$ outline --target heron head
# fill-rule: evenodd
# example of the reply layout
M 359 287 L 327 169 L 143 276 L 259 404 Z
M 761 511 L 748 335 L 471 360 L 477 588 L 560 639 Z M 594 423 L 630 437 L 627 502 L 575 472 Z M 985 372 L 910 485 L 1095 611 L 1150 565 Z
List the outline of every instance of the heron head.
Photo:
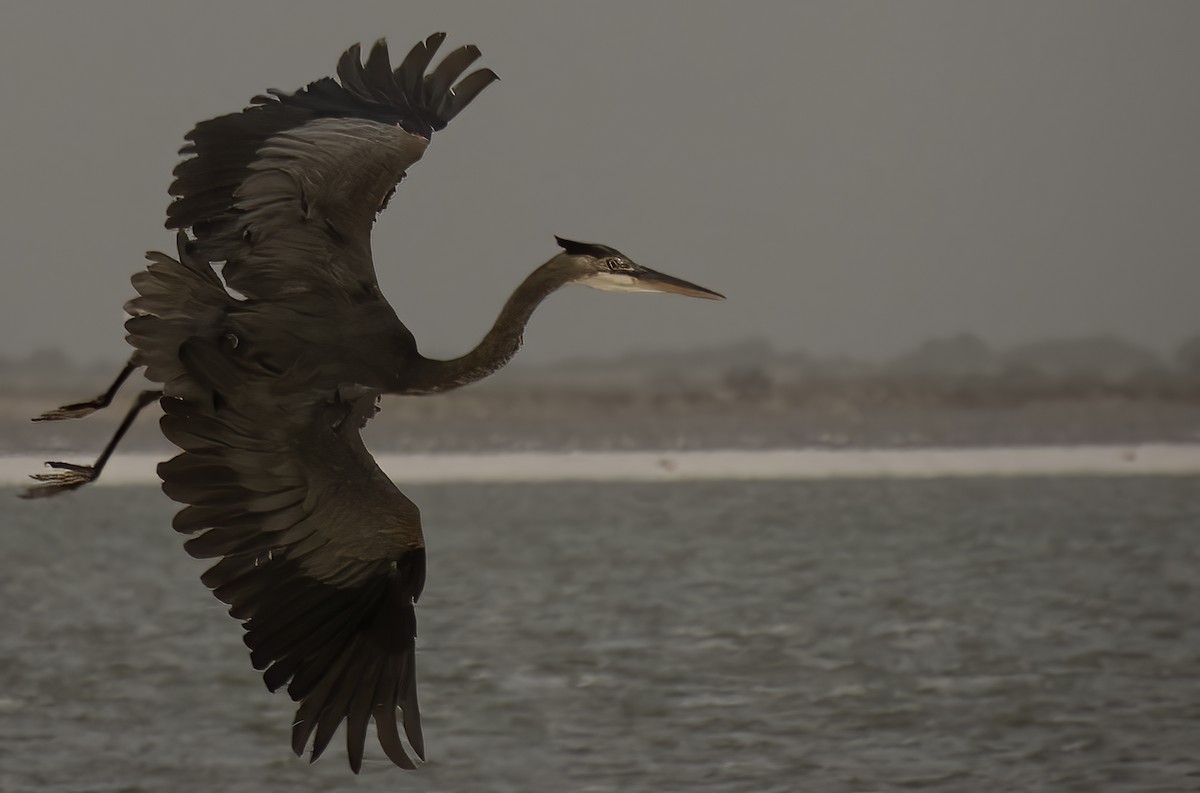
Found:
M 716 292 L 672 276 L 644 267 L 614 248 L 598 244 L 579 242 L 557 237 L 557 241 L 564 251 L 559 257 L 573 272 L 572 281 L 600 290 L 623 292 L 667 292 L 713 300 L 723 300 L 724 296 Z

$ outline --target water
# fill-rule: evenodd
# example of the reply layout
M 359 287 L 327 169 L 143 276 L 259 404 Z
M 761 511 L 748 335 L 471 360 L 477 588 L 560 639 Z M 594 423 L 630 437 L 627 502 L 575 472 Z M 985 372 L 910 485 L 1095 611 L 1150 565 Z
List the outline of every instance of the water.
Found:
M 422 506 L 430 550 L 429 580 L 419 611 L 419 678 L 430 762 L 415 774 L 394 769 L 371 744 L 362 777 L 350 775 L 339 739 L 313 767 L 289 754 L 290 700 L 268 694 L 248 662 L 238 626 L 197 580 L 204 564 L 186 557 L 168 523 L 174 507 L 153 487 L 102 487 L 47 502 L 20 502 L 0 490 L 5 515 L 0 540 L 0 790 L 7 791 L 699 791 L 1200 791 L 1200 479 L 1182 477 L 1060 478 L 657 484 L 428 485 L 407 490 Z

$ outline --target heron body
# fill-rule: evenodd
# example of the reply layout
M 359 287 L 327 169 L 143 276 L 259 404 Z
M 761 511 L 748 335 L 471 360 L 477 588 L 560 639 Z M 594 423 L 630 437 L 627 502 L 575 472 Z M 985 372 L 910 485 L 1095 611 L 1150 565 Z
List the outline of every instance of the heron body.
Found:
M 129 364 L 102 397 L 46 413 L 39 420 L 78 418 L 106 405 L 131 371 L 140 367 L 162 390 L 143 393 L 93 467 L 56 462 L 25 495 L 47 497 L 93 482 L 139 409 L 157 399 L 162 407 L 161 430 L 182 453 L 158 467 L 165 494 L 186 506 L 173 519 L 190 555 L 218 560 L 201 578 L 242 622 L 252 661 L 272 691 L 284 688 L 298 704 L 291 747 L 319 758 L 343 722 L 350 767 L 359 772 L 370 722 L 387 757 L 406 769 L 425 757 L 415 679 L 415 610 L 425 582 L 425 549 L 419 510 L 378 467 L 359 436 L 382 394 L 430 394 L 467 385 L 496 371 L 517 353 L 528 318 L 546 297 L 569 282 L 615 291 L 661 291 L 719 300 L 717 293 L 641 266 L 612 247 L 558 239 L 560 250 L 519 285 L 480 344 L 458 359 L 427 359 L 379 289 L 370 244 L 371 225 L 406 172 L 424 153 L 431 138 L 497 77 L 486 68 L 461 77 L 480 54 L 474 46 L 459 48 L 429 69 L 444 33 L 417 44 L 394 69 L 383 41 L 373 47 L 364 63 L 357 45 L 341 56 L 336 79 L 324 78 L 294 93 L 268 92 L 243 111 L 201 122 L 188 134 L 172 187 L 167 226 L 177 230 L 176 255 L 149 253 L 150 265 L 131 279 L 138 295 L 128 302 L 127 339 L 135 350 Z

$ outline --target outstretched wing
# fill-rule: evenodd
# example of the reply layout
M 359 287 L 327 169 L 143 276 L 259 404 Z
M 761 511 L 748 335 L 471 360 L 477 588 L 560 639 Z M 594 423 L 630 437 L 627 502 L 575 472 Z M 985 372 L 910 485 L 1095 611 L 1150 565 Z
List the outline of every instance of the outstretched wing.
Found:
M 360 342 L 398 362 L 416 345 L 378 293 L 369 241 L 371 225 L 405 170 L 421 156 L 434 130 L 441 129 L 497 76 L 486 69 L 458 79 L 480 53 L 475 47 L 461 47 L 425 74 L 444 33 L 422 42 L 393 70 L 383 41 L 376 44 L 364 64 L 356 46 L 341 57 L 337 80 L 325 78 L 295 93 L 256 97 L 250 109 L 197 124 L 175 172 L 167 225 L 180 231 L 180 262 L 160 255 L 137 286 L 129 335 L 146 363 L 159 363 L 167 379 L 162 432 L 184 452 L 158 469 L 167 495 L 188 506 L 175 517 L 175 529 L 195 536 L 185 546 L 195 557 L 220 559 L 202 578 L 244 626 L 252 661 L 272 691 L 285 686 L 298 705 L 291 742 L 298 755 L 312 741 L 312 758 L 319 757 L 344 721 L 351 767 L 358 772 L 371 718 L 385 753 L 397 766 L 414 767 L 398 733 L 397 709 L 413 753 L 425 757 L 415 685 L 415 604 L 424 584 L 425 558 L 418 510 L 382 473 L 360 440 L 359 429 L 373 413 L 376 392 L 349 383 L 377 384 L 379 374 L 361 361 Z M 251 300 L 236 302 L 206 270 L 223 261 L 225 283 Z
M 249 297 L 275 298 L 295 292 L 331 287 L 360 290 L 376 283 L 369 242 L 371 224 L 406 171 L 422 155 L 434 131 L 441 129 L 498 76 L 486 68 L 457 79 L 481 54 L 473 45 L 454 50 L 430 73 L 425 72 L 446 34 L 438 33 L 417 44 L 393 71 L 385 42 L 377 41 L 363 65 L 357 44 L 340 58 L 336 79 L 326 77 L 292 94 L 275 91 L 254 98 L 248 109 L 199 123 L 188 135 L 170 192 L 176 198 L 168 208 L 167 227 L 192 230 L 195 253 L 211 262 L 225 262 L 224 278 L 230 286 Z
M 174 519 L 175 530 L 196 535 L 184 545 L 195 558 L 220 558 L 201 578 L 243 623 L 252 662 L 272 692 L 285 686 L 297 706 L 291 746 L 300 755 L 312 738 L 312 761 L 321 755 L 344 720 L 350 768 L 360 771 L 368 722 L 373 718 L 381 747 L 396 766 L 415 767 L 399 737 L 398 714 L 415 755 L 424 758 L 415 676 L 415 605 L 425 582 L 425 555 L 418 508 L 383 474 L 363 444 L 358 430 L 375 411 L 376 392 L 361 389 L 352 399 L 311 393 L 280 398 L 268 391 L 269 380 L 235 368 L 214 344 L 193 339 L 180 350 L 184 366 L 216 396 L 212 399 L 163 398 L 162 431 L 185 452 L 158 467 L 166 495 L 188 505 Z

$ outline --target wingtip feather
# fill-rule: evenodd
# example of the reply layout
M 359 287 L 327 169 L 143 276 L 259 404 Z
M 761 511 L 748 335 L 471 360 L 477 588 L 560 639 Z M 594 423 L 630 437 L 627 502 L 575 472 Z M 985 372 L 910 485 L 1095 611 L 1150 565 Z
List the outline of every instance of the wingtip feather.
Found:
M 484 90 L 491 84 L 500 80 L 499 76 L 489 68 L 484 68 L 475 71 L 463 78 L 445 93 L 440 99 L 437 110 L 439 116 L 448 122 L 454 118 Z

